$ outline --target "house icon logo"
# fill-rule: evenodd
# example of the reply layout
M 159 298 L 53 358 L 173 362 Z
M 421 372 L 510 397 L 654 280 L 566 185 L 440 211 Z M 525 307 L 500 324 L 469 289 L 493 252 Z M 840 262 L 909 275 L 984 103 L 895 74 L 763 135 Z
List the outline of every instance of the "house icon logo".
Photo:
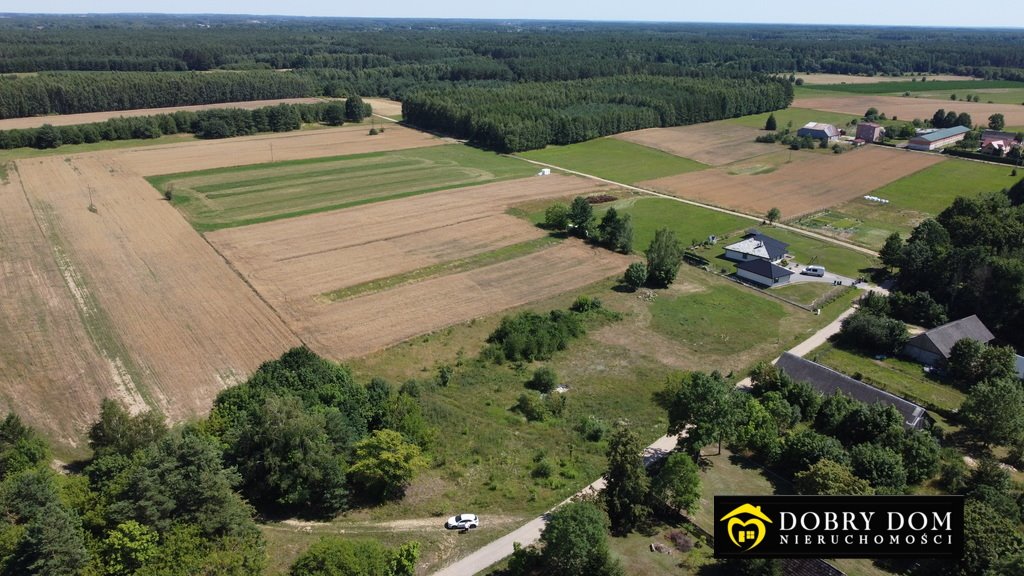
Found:
M 761 511 L 761 506 L 753 506 L 748 503 L 737 507 L 721 518 L 719 522 L 729 521 L 726 528 L 729 538 L 735 546 L 745 552 L 753 549 L 762 542 L 766 534 L 765 522 L 772 523 L 771 519 Z

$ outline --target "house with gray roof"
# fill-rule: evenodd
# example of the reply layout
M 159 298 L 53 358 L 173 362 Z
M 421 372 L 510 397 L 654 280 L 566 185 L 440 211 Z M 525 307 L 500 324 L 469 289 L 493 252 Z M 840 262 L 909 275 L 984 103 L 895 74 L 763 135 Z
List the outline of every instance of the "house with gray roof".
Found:
M 758 259 L 776 263 L 787 255 L 788 244 L 775 239 L 761 233 L 755 229 L 751 229 L 740 242 L 726 246 L 724 258 L 739 262 Z
M 766 260 L 757 259 L 743 262 L 737 264 L 737 276 L 766 287 L 788 284 L 794 272 L 776 265 Z
M 797 132 L 798 137 L 808 136 L 816 140 L 821 140 L 832 141 L 836 139 L 840 136 L 840 132 L 834 125 L 814 122 L 812 121 L 799 128 Z
M 967 338 L 986 344 L 994 339 L 993 335 L 975 314 L 929 330 L 910 339 L 903 350 L 904 354 L 926 365 L 944 368 L 948 361 L 952 347 L 959 340 Z
M 924 408 L 912 402 L 865 383 L 849 377 L 826 366 L 805 359 L 787 352 L 782 355 L 776 363 L 777 367 L 795 381 L 806 382 L 813 388 L 824 395 L 843 394 L 856 400 L 869 404 L 880 403 L 895 407 L 904 418 L 904 426 L 909 429 L 923 428 L 930 418 Z

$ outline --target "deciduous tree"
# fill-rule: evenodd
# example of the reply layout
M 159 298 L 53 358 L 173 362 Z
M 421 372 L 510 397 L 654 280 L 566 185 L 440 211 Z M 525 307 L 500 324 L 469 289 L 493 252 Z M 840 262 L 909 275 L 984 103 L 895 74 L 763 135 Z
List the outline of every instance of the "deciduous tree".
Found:
M 665 287 L 669 286 L 675 279 L 682 261 L 683 246 L 672 231 L 666 228 L 657 230 L 651 243 L 645 252 L 647 260 L 648 282 L 654 285 Z
M 355 456 L 349 469 L 349 473 L 354 483 L 363 488 L 368 496 L 383 500 L 400 498 L 418 470 L 426 466 L 428 462 L 417 445 L 405 441 L 400 433 L 386 429 L 375 431 L 368 437 L 355 445 Z
M 650 515 L 650 509 L 647 504 L 650 487 L 650 483 L 643 459 L 643 446 L 638 437 L 627 425 L 619 425 L 610 438 L 607 454 L 608 468 L 605 474 L 606 484 L 602 494 L 613 531 L 619 534 L 626 534 L 632 531 Z

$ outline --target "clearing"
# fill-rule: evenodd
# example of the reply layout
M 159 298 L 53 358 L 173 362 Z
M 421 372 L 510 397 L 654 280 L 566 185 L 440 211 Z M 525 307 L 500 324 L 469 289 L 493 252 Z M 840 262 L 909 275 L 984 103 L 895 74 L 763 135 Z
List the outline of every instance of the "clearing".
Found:
M 173 190 L 174 203 L 200 232 L 275 220 L 490 182 L 534 175 L 534 168 L 525 163 L 462 145 L 444 146 L 326 158 L 317 158 L 168 175 L 150 178 L 150 182 L 160 191 Z
M 928 78 L 923 84 L 934 81 L 976 81 L 972 78 L 964 76 L 942 75 L 882 76 L 860 76 L 820 73 L 810 73 L 808 74 L 798 74 L 797 78 L 804 79 L 804 84 L 815 85 L 854 84 L 872 84 L 902 82 L 909 82 L 911 78 Z
M 770 172 L 743 173 L 734 167 L 714 169 L 644 182 L 643 185 L 659 192 L 756 215 L 763 215 L 773 207 L 780 208 L 784 219 L 788 219 L 819 210 L 868 194 L 884 185 L 942 160 L 941 156 L 920 154 L 875 146 L 849 151 L 843 154 L 822 154 L 811 151 L 794 152 L 792 161 L 780 165 Z M 756 144 L 773 152 L 771 144 Z
M 891 119 L 897 117 L 904 120 L 932 118 L 937 109 L 952 110 L 958 113 L 967 112 L 975 123 L 985 123 L 989 116 L 996 113 L 1003 113 L 1007 126 L 1024 126 L 1024 106 L 1020 105 L 958 102 L 949 101 L 943 102 L 935 99 L 892 96 L 864 95 L 862 96 L 817 96 L 806 98 L 801 97 L 794 101 L 794 105 L 799 107 L 860 116 L 867 110 L 872 107 L 885 114 Z
M 669 128 L 653 128 L 618 134 L 612 138 L 628 141 L 712 166 L 719 166 L 746 159 L 773 151 L 769 146 L 754 142 L 754 138 L 761 132 L 748 126 L 736 125 L 727 120 L 707 123 Z M 755 128 L 763 128 L 763 122 Z
M 860 197 L 826 210 L 808 215 L 795 223 L 799 226 L 847 240 L 876 250 L 880 249 L 889 235 L 896 231 L 906 238 L 914 227 L 926 218 L 935 216 L 947 207 L 959 196 L 973 197 L 986 192 L 995 192 L 1012 186 L 1020 179 L 1011 176 L 1012 167 L 953 158 L 944 161 L 907 176 L 874 191 L 870 194 L 891 201 L 887 204 L 870 201 Z
M 690 172 L 707 168 L 705 164 L 621 139 L 607 137 L 565 146 L 549 146 L 541 150 L 536 150 L 518 154 L 525 158 L 596 176 L 613 181 L 633 184 L 640 181 Z
M 614 207 L 617 211 L 631 216 L 634 232 L 634 252 L 643 253 L 649 245 L 657 229 L 668 228 L 673 231 L 678 239 L 684 243 L 700 243 L 712 235 L 723 237 L 730 233 L 749 227 L 751 223 L 748 219 L 664 198 L 645 196 L 633 196 L 608 204 L 602 204 L 595 212 L 595 216 L 599 221 L 608 207 Z

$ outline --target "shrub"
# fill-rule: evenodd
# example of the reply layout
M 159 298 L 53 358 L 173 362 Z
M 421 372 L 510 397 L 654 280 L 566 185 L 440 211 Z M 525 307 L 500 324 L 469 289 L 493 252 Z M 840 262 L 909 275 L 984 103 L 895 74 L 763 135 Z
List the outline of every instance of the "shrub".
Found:
M 558 385 L 557 375 L 553 369 L 545 366 L 537 369 L 534 373 L 532 378 L 526 383 L 527 387 L 542 393 L 551 393 Z
M 689 535 L 684 532 L 678 530 L 674 530 L 665 536 L 673 545 L 677 550 L 684 553 L 690 551 L 694 546 L 694 541 Z
M 563 311 L 555 310 L 544 316 L 528 311 L 504 317 L 497 328 L 489 337 L 487 341 L 490 345 L 484 356 L 493 360 L 523 361 L 546 360 L 556 351 L 563 350 L 572 339 L 583 335 L 585 331 L 577 315 Z
M 603 305 L 601 300 L 599 298 L 579 295 L 570 307 L 571 312 L 584 313 L 601 309 Z
M 905 324 L 901 321 L 860 310 L 843 320 L 841 329 L 836 338 L 839 343 L 845 347 L 858 349 L 873 353 L 893 355 L 901 351 L 909 338 Z
M 624 274 L 624 282 L 633 289 L 635 290 L 644 285 L 647 279 L 648 273 L 646 265 L 641 262 L 632 262 L 627 268 Z
M 520 412 L 528 421 L 544 421 L 548 415 L 547 410 L 542 397 L 539 393 L 533 392 L 526 392 L 521 394 L 513 410 Z
M 580 420 L 575 428 L 586 441 L 596 442 L 600 441 L 608 429 L 607 425 L 594 415 L 588 415 Z
M 559 203 L 549 206 L 545 211 L 544 227 L 550 230 L 564 231 L 568 227 L 569 221 L 569 208 L 564 204 Z
M 554 467 L 549 460 L 545 458 L 535 464 L 531 472 L 531 476 L 534 478 L 550 478 L 554 472 Z

